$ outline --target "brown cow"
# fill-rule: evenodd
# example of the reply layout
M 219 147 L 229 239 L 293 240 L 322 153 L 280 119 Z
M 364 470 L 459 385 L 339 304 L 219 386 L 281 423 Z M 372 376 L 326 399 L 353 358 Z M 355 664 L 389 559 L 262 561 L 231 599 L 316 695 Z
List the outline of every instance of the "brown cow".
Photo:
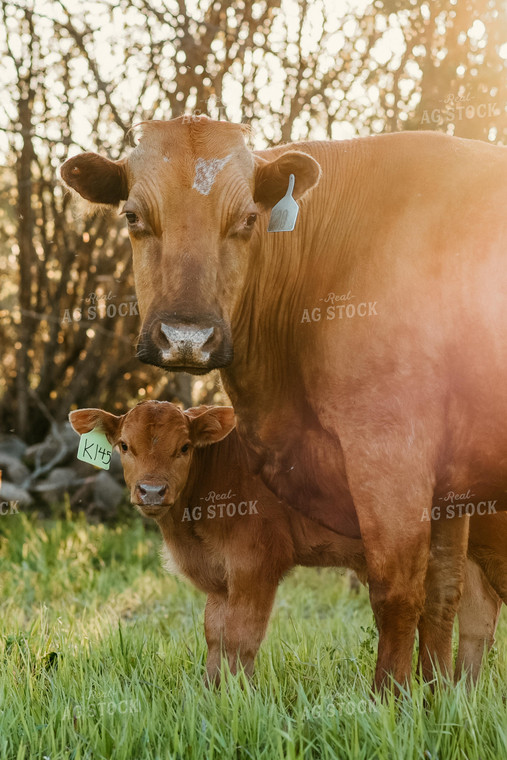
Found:
M 361 541 L 341 536 L 304 517 L 279 500 L 249 469 L 246 449 L 234 428 L 234 413 L 231 407 L 199 407 L 183 412 L 169 402 L 143 401 L 126 414 L 118 417 L 98 409 L 77 410 L 68 415 L 73 426 L 81 435 L 96 427 L 103 429 L 111 443 L 119 449 L 132 501 L 141 513 L 156 520 L 164 538 L 169 567 L 182 573 L 208 595 L 205 617 L 206 640 L 208 644 L 207 678 L 216 682 L 219 678 L 221 653 L 223 649 L 232 672 L 236 672 L 238 658 L 248 675 L 252 673 L 255 656 L 265 633 L 277 587 L 284 574 L 296 564 L 308 566 L 345 566 L 354 569 L 366 582 L 366 564 Z M 456 672 L 458 678 L 464 667 L 475 680 L 479 672 L 484 648 L 492 646 L 501 602 L 474 561 L 467 562 L 468 579 L 458 613 L 460 640 Z M 496 584 L 495 573 L 502 572 L 502 538 L 507 540 L 507 515 L 502 514 L 490 519 L 482 518 L 476 532 L 477 560 Z M 507 588 L 499 590 L 507 601 Z
M 370 597 L 379 632 L 375 685 L 380 689 L 391 674 L 398 683 L 409 679 L 415 632 L 419 626 L 421 666 L 425 677 L 432 677 L 434 660 L 450 671 L 452 627 L 462 588 L 469 519 L 424 519 L 450 491 L 506 508 L 507 474 L 507 334 L 504 317 L 507 288 L 507 151 L 503 148 L 427 132 L 408 132 L 342 142 L 304 142 L 259 152 L 248 150 L 240 125 L 183 118 L 146 124 L 139 144 L 126 159 L 116 162 L 88 153 L 69 159 L 61 169 L 65 182 L 90 201 L 113 206 L 123 201 L 133 248 L 133 265 L 142 324 L 139 357 L 166 369 L 203 373 L 217 367 L 237 413 L 239 434 L 248 445 L 254 466 L 274 493 L 308 516 L 348 537 L 363 539 L 368 568 Z M 300 215 L 293 232 L 267 232 L 268 212 L 286 191 L 291 173 L 295 176 L 295 197 L 300 200 Z

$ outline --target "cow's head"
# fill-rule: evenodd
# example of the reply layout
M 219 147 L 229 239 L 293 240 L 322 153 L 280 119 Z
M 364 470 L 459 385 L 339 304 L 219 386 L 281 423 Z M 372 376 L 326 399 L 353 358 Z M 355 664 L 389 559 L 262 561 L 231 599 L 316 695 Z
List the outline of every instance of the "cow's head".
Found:
M 181 117 L 170 122 L 145 122 L 139 144 L 127 158 L 116 162 L 92 153 L 81 154 L 66 161 L 61 170 L 63 180 L 83 197 L 94 203 L 116 206 L 123 202 L 121 213 L 125 214 L 132 245 L 134 274 L 142 326 L 137 355 L 144 361 L 171 370 L 182 370 L 197 374 L 228 365 L 232 362 L 231 317 L 240 300 L 248 264 L 250 243 L 257 224 L 267 225 L 267 214 L 257 221 L 259 215 L 271 209 L 285 195 L 291 173 L 295 175 L 294 198 L 300 198 L 319 181 L 320 167 L 314 159 L 303 152 L 290 150 L 269 161 L 253 154 L 246 146 L 242 125 Z
M 169 402 L 148 401 L 142 402 L 124 415 L 116 416 L 100 409 L 82 409 L 71 412 L 68 417 L 74 429 L 81 435 L 95 428 L 102 430 L 110 442 L 120 453 L 126 481 L 132 502 L 143 515 L 160 519 L 179 497 L 187 483 L 195 448 L 214 443 L 226 437 L 235 426 L 234 410 L 230 407 L 211 407 L 203 406 L 182 411 Z

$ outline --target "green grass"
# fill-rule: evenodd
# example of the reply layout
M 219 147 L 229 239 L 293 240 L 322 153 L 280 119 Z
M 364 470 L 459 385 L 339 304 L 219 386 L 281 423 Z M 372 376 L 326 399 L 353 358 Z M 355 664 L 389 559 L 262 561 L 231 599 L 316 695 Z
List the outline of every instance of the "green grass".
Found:
M 42 522 L 19 514 L 0 519 L 0 660 L 0 759 L 108 758 L 134 760 L 162 758 L 205 759 L 387 758 L 494 759 L 507 758 L 506 671 L 507 629 L 501 621 L 497 648 L 491 652 L 479 685 L 468 693 L 463 683 L 431 693 L 416 680 L 410 696 L 378 705 L 371 701 L 369 689 L 375 662 L 376 636 L 366 590 L 355 597 L 348 592 L 348 581 L 339 571 L 298 569 L 281 585 L 267 637 L 258 656 L 256 674 L 251 684 L 229 676 L 218 690 L 208 692 L 202 684 L 205 656 L 203 625 L 204 596 L 185 583 L 163 573 L 159 561 L 160 537 L 137 520 L 115 528 L 88 524 L 75 518 Z

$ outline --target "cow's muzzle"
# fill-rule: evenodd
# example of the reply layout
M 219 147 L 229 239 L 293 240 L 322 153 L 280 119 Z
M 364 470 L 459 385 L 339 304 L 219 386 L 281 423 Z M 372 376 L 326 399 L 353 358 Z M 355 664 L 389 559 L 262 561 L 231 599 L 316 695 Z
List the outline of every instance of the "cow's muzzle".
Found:
M 166 317 L 159 317 L 151 321 L 148 329 L 143 330 L 138 345 L 138 357 L 141 361 L 174 371 L 186 371 L 193 374 L 204 374 L 213 369 L 228 366 L 232 360 L 232 345 L 230 337 L 230 331 L 222 320 L 207 319 L 196 322 L 182 319 L 177 320 Z

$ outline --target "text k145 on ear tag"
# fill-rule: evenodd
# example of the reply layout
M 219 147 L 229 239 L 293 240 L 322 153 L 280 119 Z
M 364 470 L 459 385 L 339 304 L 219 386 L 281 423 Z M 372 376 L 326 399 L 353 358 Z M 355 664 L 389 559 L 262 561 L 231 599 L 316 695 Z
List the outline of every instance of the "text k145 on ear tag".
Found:
M 295 183 L 295 177 L 292 173 L 289 179 L 289 183 L 287 191 L 285 195 L 272 209 L 268 227 L 268 232 L 292 231 L 294 229 L 299 210 L 299 207 L 292 195 Z
M 95 428 L 91 431 L 81 435 L 77 455 L 77 459 L 96 466 L 103 469 L 108 470 L 110 466 L 112 447 L 104 433 Z

